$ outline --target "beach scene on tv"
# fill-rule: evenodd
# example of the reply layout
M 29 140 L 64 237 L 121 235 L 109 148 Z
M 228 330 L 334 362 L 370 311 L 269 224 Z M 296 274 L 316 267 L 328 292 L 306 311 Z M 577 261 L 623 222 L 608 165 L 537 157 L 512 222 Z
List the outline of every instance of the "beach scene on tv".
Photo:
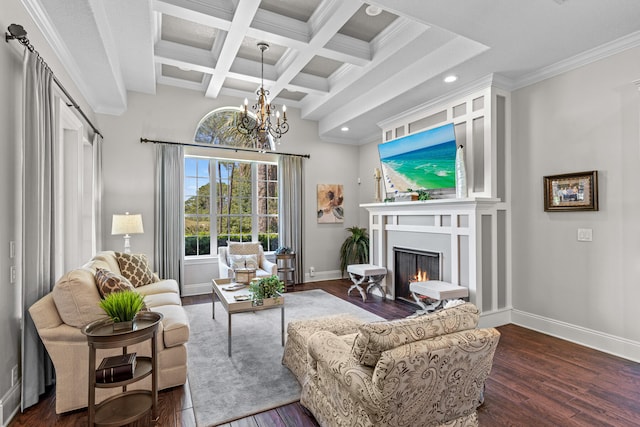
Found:
M 430 190 L 455 188 L 455 169 L 456 143 L 453 123 L 399 138 L 379 145 L 378 149 L 382 167 L 386 194 L 393 194 L 410 190 L 425 189 Z

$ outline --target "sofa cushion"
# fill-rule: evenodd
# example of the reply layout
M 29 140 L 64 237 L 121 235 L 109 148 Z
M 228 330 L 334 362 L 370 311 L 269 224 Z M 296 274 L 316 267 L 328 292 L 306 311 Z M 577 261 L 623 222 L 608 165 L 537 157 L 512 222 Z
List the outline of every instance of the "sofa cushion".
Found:
M 54 301 L 61 319 L 68 325 L 80 328 L 93 321 L 100 319 L 107 318 L 107 315 L 99 305 L 101 298 L 95 280 L 93 272 L 88 269 L 76 269 L 67 273 L 58 280 L 52 291 Z
M 359 327 L 359 332 L 353 344 L 352 353 L 358 362 L 366 366 L 375 367 L 382 352 L 410 343 L 442 335 L 474 328 L 478 325 L 479 311 L 476 306 L 470 303 L 466 303 L 461 305 L 413 318 L 368 323 Z
M 181 301 L 179 295 L 175 293 L 171 292 L 167 292 L 163 293 L 159 293 L 147 295 L 144 298 L 145 306 L 151 309 L 159 306 L 168 305 L 174 305 L 181 306 Z
M 121 273 L 125 277 L 131 282 L 134 287 L 142 286 L 154 283 L 155 279 L 155 276 L 149 265 L 146 255 L 142 254 L 130 254 L 115 252 L 115 256 L 118 262 Z
M 162 313 L 163 317 L 162 321 L 163 331 L 162 337 L 164 342 L 164 347 L 171 347 L 183 344 L 187 342 L 189 338 L 189 322 L 185 311 L 182 306 L 174 305 L 163 305 L 161 306 L 153 307 L 152 311 Z
M 149 295 L 163 293 L 167 293 L 167 292 L 179 295 L 179 289 L 178 285 L 176 281 L 172 279 L 165 279 L 146 285 L 137 287 L 136 291 L 144 296 Z
M 129 280 L 122 276 L 102 268 L 96 268 L 95 281 L 101 296 L 103 298 L 112 293 L 127 290 L 135 290 L 134 286 L 130 282 Z
M 111 271 L 118 274 L 122 274 L 117 260 L 115 256 L 115 251 L 103 251 L 98 253 L 94 256 L 90 262 L 100 261 L 106 264 L 108 267 L 104 267 Z

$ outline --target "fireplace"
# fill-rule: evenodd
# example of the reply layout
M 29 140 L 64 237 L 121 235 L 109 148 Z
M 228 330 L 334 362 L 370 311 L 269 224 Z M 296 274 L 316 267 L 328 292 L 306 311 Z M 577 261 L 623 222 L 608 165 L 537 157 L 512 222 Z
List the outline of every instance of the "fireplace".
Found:
M 394 263 L 394 272 L 395 298 L 404 300 L 414 302 L 409 289 L 409 284 L 413 281 L 442 280 L 442 254 L 438 252 L 434 252 L 407 248 L 393 247 Z

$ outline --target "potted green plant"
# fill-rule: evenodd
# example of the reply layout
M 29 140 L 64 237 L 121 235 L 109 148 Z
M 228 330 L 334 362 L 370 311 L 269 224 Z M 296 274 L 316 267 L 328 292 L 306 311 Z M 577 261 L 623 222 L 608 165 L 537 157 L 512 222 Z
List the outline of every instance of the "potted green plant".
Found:
M 143 296 L 135 291 L 126 290 L 108 294 L 105 298 L 100 301 L 100 306 L 113 321 L 114 330 L 133 330 L 135 327 L 135 316 L 141 311 L 144 306 Z
M 408 189 L 408 192 L 413 192 L 415 191 L 418 195 L 418 200 L 421 201 L 430 200 L 431 198 L 431 194 L 428 190 L 424 189 L 418 189 L 416 190 Z
M 351 233 L 351 234 L 343 243 L 340 249 L 340 262 L 341 274 L 343 275 L 349 264 L 365 264 L 369 262 L 369 238 L 367 229 L 355 226 L 345 229 Z
M 273 298 L 277 299 L 282 293 L 284 289 L 283 283 L 276 274 L 268 277 L 264 277 L 258 280 L 252 281 L 249 287 L 252 296 L 252 300 L 255 305 L 262 305 L 264 300 L 269 298 Z

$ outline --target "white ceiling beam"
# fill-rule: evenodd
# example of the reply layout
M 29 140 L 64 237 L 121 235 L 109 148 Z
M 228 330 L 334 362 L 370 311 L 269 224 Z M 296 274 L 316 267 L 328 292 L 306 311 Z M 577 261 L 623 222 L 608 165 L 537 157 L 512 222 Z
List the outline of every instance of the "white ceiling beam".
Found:
M 312 35 L 308 47 L 283 59 L 287 62 L 286 67 L 275 66 L 284 71 L 279 75 L 276 85 L 271 90 L 274 97 L 287 86 L 329 40 L 331 40 L 340 29 L 357 11 L 361 4 L 360 2 L 335 0 L 325 0 L 318 7 L 309 20 L 309 24 L 312 30 Z
M 216 64 L 216 70 L 211 79 L 205 93 L 205 97 L 215 98 L 217 97 L 228 73 L 241 45 L 247 31 L 258 9 L 261 0 L 241 0 L 236 8 L 231 25 L 227 33 L 220 55 Z
M 357 81 L 371 73 L 398 52 L 398 46 L 405 46 L 428 31 L 430 27 L 402 18 L 398 18 L 371 42 L 373 49 L 372 59 L 364 67 L 359 67 L 349 64 L 344 65 L 328 78 L 331 89 L 330 94 L 322 97 L 314 96 L 307 96 L 302 102 L 302 117 L 317 119 L 319 115 L 327 113 L 321 109 L 329 101 L 339 95 Z M 434 39 L 441 36 L 442 31 L 435 31 Z
M 394 74 L 393 79 L 387 79 L 379 82 L 376 86 L 336 108 L 322 118 L 319 123 L 319 132 L 322 134 L 334 129 L 349 121 L 373 109 L 380 107 L 400 94 L 405 93 L 418 85 L 471 58 L 485 51 L 487 47 L 469 40 L 463 37 L 457 36 L 426 55 L 421 56 L 409 66 Z M 420 79 L 415 78 L 420 75 Z
M 309 42 L 310 35 L 309 27 L 307 23 L 262 9 L 258 9 L 254 17 L 250 30 L 247 35 L 262 40 L 261 36 L 266 36 L 274 39 L 273 42 L 276 43 L 275 39 L 279 37 L 281 41 L 286 41 L 286 44 L 281 45 L 296 48 L 301 48 Z
M 231 25 L 233 17 L 233 11 L 225 9 L 221 7 L 221 2 L 211 2 L 208 4 L 201 2 L 195 2 L 184 0 L 154 0 L 153 5 L 153 10 L 162 13 L 204 25 L 220 29 L 227 31 Z
M 161 63 L 175 66 L 181 68 L 211 74 L 215 73 L 215 58 L 212 57 L 210 51 L 193 47 L 181 45 L 173 42 L 160 40 L 156 45 L 154 49 L 154 54 L 156 63 Z

